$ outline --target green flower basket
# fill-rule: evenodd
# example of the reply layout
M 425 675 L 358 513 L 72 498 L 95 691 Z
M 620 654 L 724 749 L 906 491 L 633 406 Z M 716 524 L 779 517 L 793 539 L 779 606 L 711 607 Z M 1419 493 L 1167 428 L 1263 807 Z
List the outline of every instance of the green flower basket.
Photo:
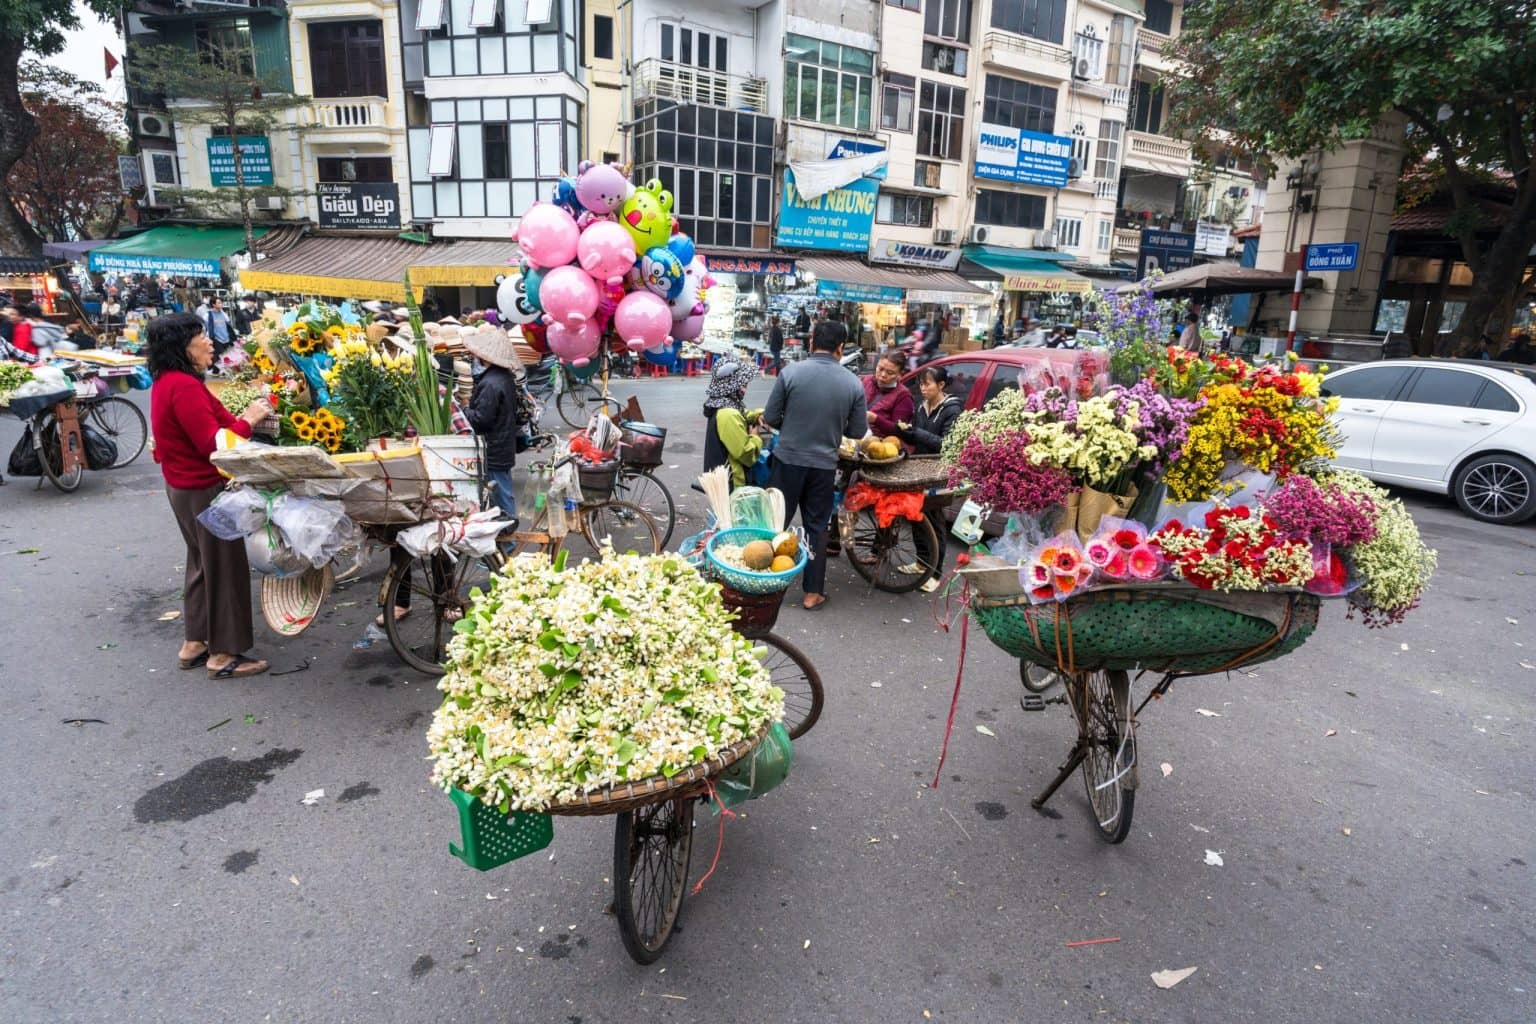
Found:
M 454 787 L 449 794 L 459 813 L 462 848 L 450 842 L 450 852 L 475 869 L 485 871 L 546 848 L 553 840 L 553 819 L 548 815 L 518 812 L 506 816 L 467 792 Z
M 1194 675 L 1237 669 L 1280 657 L 1299 648 L 1317 627 L 1319 600 L 1313 595 L 1291 592 L 1252 593 L 1222 600 L 1197 596 L 1207 592 L 1162 587 L 1141 589 L 1091 591 L 1064 603 L 1029 604 L 1024 597 L 974 597 L 971 612 L 992 642 L 1013 656 L 1052 669 L 1070 667 L 1080 670 L 1145 670 Z M 1230 605 L 1246 602 L 1256 614 L 1245 614 Z

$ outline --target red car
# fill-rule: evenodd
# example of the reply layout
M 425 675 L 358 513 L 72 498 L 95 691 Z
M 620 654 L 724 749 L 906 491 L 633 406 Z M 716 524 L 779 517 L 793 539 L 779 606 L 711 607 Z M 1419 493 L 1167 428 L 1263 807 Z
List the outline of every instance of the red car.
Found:
M 918 390 L 918 376 L 926 367 L 941 366 L 947 370 L 950 378 L 945 390 L 962 400 L 964 409 L 979 409 L 1004 389 L 1018 386 L 1018 371 L 1028 362 L 1039 359 L 1040 349 L 998 348 L 957 353 L 942 356 L 903 376 L 900 382 L 911 391 L 916 404 L 923 402 Z

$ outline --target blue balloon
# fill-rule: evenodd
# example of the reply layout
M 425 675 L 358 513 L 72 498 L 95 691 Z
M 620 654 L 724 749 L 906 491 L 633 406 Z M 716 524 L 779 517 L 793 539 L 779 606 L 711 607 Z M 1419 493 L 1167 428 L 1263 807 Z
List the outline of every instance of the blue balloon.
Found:
M 536 269 L 526 262 L 521 265 L 521 273 L 523 278 L 524 292 L 527 302 L 534 308 L 542 312 L 542 307 L 539 294 L 540 288 L 545 271 L 541 269 Z
M 670 345 L 657 350 L 644 350 L 642 354 L 646 361 L 669 370 L 675 366 L 682 342 L 674 342 Z
M 574 217 L 580 216 L 584 209 L 577 196 L 576 189 L 576 179 L 571 177 L 563 177 L 558 180 L 552 191 L 552 203 L 565 209 Z
M 693 262 L 696 255 L 695 245 L 691 237 L 686 234 L 680 232 L 671 236 L 666 247 L 671 250 L 685 267 Z

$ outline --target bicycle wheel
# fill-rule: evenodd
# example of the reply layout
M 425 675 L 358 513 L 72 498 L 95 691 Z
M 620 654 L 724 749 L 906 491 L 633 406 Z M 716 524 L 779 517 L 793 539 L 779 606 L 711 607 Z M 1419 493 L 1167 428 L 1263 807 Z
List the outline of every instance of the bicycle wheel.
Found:
M 784 725 L 791 739 L 799 739 L 816 723 L 823 709 L 824 693 L 820 676 L 808 657 L 790 642 L 772 633 L 768 633 L 757 639 L 756 644 L 765 649 L 758 655 L 769 672 L 772 683 L 784 691 L 785 699 Z
M 61 492 L 70 493 L 78 488 L 83 477 L 84 466 L 82 457 L 68 473 L 63 468 L 62 438 L 57 417 L 49 413 L 35 423 L 34 444 L 38 446 L 39 459 L 45 475 Z
M 619 476 L 614 497 L 640 507 L 656 523 L 662 549 L 666 548 L 674 531 L 677 519 L 675 502 L 669 490 L 650 470 L 625 467 Z
M 480 560 L 462 556 L 454 563 L 441 553 L 409 559 L 397 558 L 393 563 L 381 588 L 379 602 L 386 635 L 398 656 L 410 667 L 429 675 L 443 675 L 448 642 L 453 636 L 453 625 L 463 617 L 470 603 L 472 588 L 488 589 L 490 577 L 501 562 L 495 555 Z M 405 614 L 397 618 L 395 609 L 406 609 Z
M 610 540 L 614 551 L 620 553 L 631 551 L 641 554 L 658 554 L 662 550 L 657 523 L 643 510 L 630 502 L 611 500 L 588 506 L 583 506 L 582 531 L 585 538 L 595 551 L 599 550 L 604 539 Z
M 880 526 L 872 509 L 865 509 L 859 512 L 852 529 L 851 541 L 846 547 L 847 556 L 857 574 L 880 590 L 890 593 L 906 593 L 914 590 L 940 574 L 944 551 L 944 540 L 928 517 L 915 521 L 898 517 L 887 527 Z
M 94 428 L 100 431 L 113 441 L 117 447 L 118 456 L 110 468 L 119 468 L 134 462 L 144 449 L 148 434 L 147 422 L 142 411 L 129 400 L 120 396 L 111 396 L 86 406 L 81 412 Z
M 1025 688 L 1032 693 L 1044 693 L 1062 681 L 1062 675 L 1057 671 L 1040 666 L 1028 661 L 1021 659 L 1019 663 L 1020 681 Z
M 693 835 L 693 800 L 688 797 L 679 797 L 621 813 L 616 820 L 614 851 L 614 905 L 621 937 L 627 952 L 636 963 L 649 964 L 659 958 L 672 934 L 686 891 Z
M 1112 845 L 1122 842 L 1129 834 L 1133 811 L 1137 777 L 1134 726 L 1130 721 L 1130 687 L 1128 675 L 1123 671 L 1079 672 L 1070 679 L 1070 701 L 1079 720 L 1081 734 L 1080 741 L 1089 744 L 1080 768 L 1091 809 L 1101 838 Z
M 592 415 L 600 411 L 608 415 L 616 415 L 620 408 L 617 400 L 602 395 L 594 384 L 589 383 L 573 383 L 570 388 L 561 392 L 556 401 L 557 410 L 562 420 L 574 429 L 585 429 Z

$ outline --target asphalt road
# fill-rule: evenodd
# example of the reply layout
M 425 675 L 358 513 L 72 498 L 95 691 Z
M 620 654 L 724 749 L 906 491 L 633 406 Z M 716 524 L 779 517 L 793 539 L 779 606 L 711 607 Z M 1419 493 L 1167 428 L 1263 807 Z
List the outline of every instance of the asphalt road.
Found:
M 550 851 L 482 875 L 448 855 L 457 820 L 448 799 L 429 785 L 424 731 L 438 698 L 431 681 L 403 669 L 385 646 L 351 649 L 372 611 L 374 579 L 335 593 L 317 626 L 285 643 L 258 625 L 258 650 L 286 674 L 221 684 L 175 668 L 181 549 L 155 467 L 146 458 L 64 495 L 12 479 L 0 502 L 0 1021 L 598 1022 L 643 1020 L 890 1021 L 1515 1022 L 1536 1019 L 1533 805 L 1536 699 L 1536 523 L 1506 530 L 1473 523 L 1441 498 L 1408 497 L 1441 563 L 1424 607 L 1399 629 L 1368 631 L 1333 605 L 1307 647 L 1254 673 L 1184 681 L 1141 718 L 1141 783 L 1131 838 L 1116 848 L 1096 840 L 1076 779 L 1040 814 L 1027 801 L 1052 776 L 1074 733 L 1063 707 L 1023 713 L 1015 663 L 971 631 L 950 754 L 938 789 L 930 788 L 963 644 L 936 626 L 929 596 L 868 593 L 845 563 L 830 567 L 830 603 L 814 615 L 787 605 L 778 628 L 813 656 L 829 688 L 825 717 L 800 744 L 790 781 L 727 824 L 717 872 L 684 906 L 681 928 L 662 962 L 645 969 L 627 959 L 609 913 L 613 819 L 560 819 Z M 670 427 L 668 481 L 690 513 L 703 501 L 686 483 L 701 462 L 701 379 L 636 383 L 649 417 Z M 718 842 L 715 819 L 700 814 L 692 877 L 702 876 Z M 1192 966 L 1197 972 L 1166 992 L 1149 975 Z M 15 443 L 17 424 L 0 420 L 0 453 Z

